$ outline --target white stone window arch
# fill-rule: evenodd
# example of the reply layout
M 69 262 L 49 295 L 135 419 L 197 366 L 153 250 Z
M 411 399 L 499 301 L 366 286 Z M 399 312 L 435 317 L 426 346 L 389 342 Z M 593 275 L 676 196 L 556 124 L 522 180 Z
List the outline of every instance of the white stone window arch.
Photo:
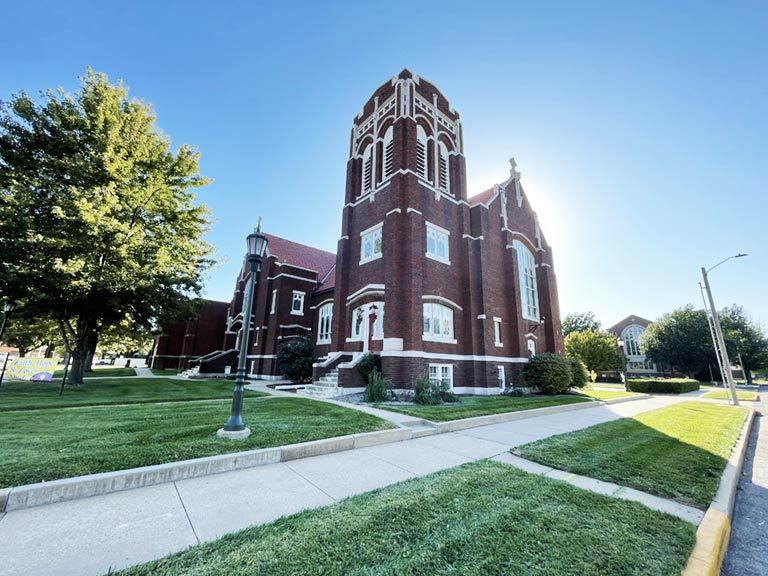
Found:
M 393 130 L 393 126 L 390 126 L 385 133 L 383 141 L 383 155 L 382 178 L 383 179 L 389 178 L 393 173 L 394 169 L 394 149 Z
M 522 312 L 523 318 L 534 321 L 539 321 L 539 305 L 537 284 L 535 258 L 532 252 L 520 240 L 514 240 L 513 245 L 517 253 L 518 263 L 518 271 L 521 294 Z
M 441 141 L 438 146 L 438 163 L 437 178 L 438 188 L 445 193 L 450 194 L 450 166 L 447 146 Z
M 644 331 L 642 327 L 638 325 L 630 325 L 622 331 L 621 336 L 624 343 L 624 349 L 625 355 L 629 357 L 638 356 L 642 356 L 640 349 L 640 338 Z
M 369 144 L 365 149 L 363 154 L 362 171 L 361 191 L 361 195 L 369 194 L 373 188 L 373 176 L 374 172 L 373 167 L 373 145 Z
M 418 176 L 425 180 L 428 180 L 428 139 L 425 131 L 422 126 L 418 125 L 417 127 L 416 162 L 417 162 L 416 167 Z

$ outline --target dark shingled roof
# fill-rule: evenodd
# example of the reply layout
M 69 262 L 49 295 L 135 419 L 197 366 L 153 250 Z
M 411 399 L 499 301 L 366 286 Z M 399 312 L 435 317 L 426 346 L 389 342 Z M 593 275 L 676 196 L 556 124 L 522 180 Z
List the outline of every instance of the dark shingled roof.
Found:
M 493 196 L 495 191 L 495 187 L 491 187 L 491 188 L 469 198 L 468 201 L 470 205 L 475 205 L 486 202 Z
M 318 275 L 318 279 L 322 284 L 321 289 L 327 289 L 334 286 L 335 276 L 336 254 L 294 242 L 271 234 L 264 233 L 268 240 L 267 250 L 269 256 L 273 256 L 280 262 L 316 271 Z

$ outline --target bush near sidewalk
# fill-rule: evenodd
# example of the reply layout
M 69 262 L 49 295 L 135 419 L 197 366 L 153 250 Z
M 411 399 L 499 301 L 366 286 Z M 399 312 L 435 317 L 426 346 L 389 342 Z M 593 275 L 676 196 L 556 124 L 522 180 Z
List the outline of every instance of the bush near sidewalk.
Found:
M 530 386 L 539 388 L 544 395 L 564 394 L 570 387 L 572 382 L 572 366 L 569 359 L 552 353 L 540 353 L 531 358 L 525 369 L 525 382 Z
M 687 379 L 630 379 L 627 383 L 628 389 L 633 392 L 646 393 L 662 393 L 679 394 L 693 391 L 701 389 L 698 381 Z

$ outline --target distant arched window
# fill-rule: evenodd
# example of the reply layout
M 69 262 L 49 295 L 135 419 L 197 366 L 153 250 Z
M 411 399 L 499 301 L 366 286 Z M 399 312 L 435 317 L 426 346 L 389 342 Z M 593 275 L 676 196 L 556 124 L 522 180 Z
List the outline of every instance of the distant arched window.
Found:
M 519 280 L 521 293 L 522 309 L 522 315 L 525 319 L 539 321 L 539 307 L 536 276 L 535 259 L 530 250 L 520 240 L 514 240 L 513 245 L 517 253 Z
M 366 147 L 363 155 L 362 170 L 361 194 L 367 194 L 372 190 L 373 182 L 373 158 L 372 154 L 373 150 L 373 145 L 371 144 Z
M 639 343 L 640 337 L 645 330 L 639 325 L 632 325 L 627 327 L 623 330 L 621 335 L 624 342 L 624 350 L 626 356 L 641 356 L 640 345 Z
M 440 142 L 438 149 L 439 154 L 438 163 L 438 187 L 442 192 L 450 193 L 449 157 L 447 148 L 444 143 Z
M 427 137 L 423 127 L 417 125 L 417 145 L 416 150 L 417 172 L 420 177 L 425 180 L 428 180 L 427 147 Z
M 394 158 L 394 151 L 393 128 L 391 125 L 386 131 L 383 142 L 383 163 L 382 178 L 385 179 L 391 176 L 393 172 Z

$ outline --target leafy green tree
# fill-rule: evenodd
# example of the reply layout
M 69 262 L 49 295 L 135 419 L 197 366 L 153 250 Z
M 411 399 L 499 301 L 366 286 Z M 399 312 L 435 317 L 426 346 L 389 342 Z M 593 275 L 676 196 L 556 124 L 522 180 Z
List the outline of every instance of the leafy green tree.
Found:
M 127 319 L 120 323 L 112 325 L 104 329 L 99 336 L 97 351 L 102 354 L 109 354 L 127 356 L 147 354 L 151 348 L 153 337 L 151 331 L 141 326 L 136 326 Z
M 43 346 L 50 347 L 60 340 L 57 323 L 49 318 L 37 317 L 28 317 L 23 308 L 21 310 L 17 308 L 10 317 L 3 338 L 4 343 L 13 348 L 17 348 L 21 357 L 25 356 L 27 353 Z
M 210 266 L 211 247 L 201 239 L 209 224 L 208 209 L 196 203 L 192 190 L 209 182 L 198 173 L 199 154 L 185 145 L 172 151 L 170 140 L 157 129 L 150 105 L 128 97 L 127 89 L 120 83 L 111 85 L 105 75 L 88 70 L 77 93 L 70 95 L 61 90 L 42 93 L 39 103 L 23 92 L 0 104 L 0 297 L 26 301 L 36 315 L 54 317 L 73 362 L 68 382 L 81 384 L 86 357 L 95 347 L 100 331 L 127 318 L 137 326 L 149 327 L 161 315 L 186 308 L 192 294 L 200 292 L 202 275 Z
M 641 349 L 646 356 L 657 363 L 666 363 L 691 377 L 708 377 L 709 369 L 717 370 L 717 361 L 712 343 L 710 330 L 706 314 L 703 310 L 697 310 L 689 305 L 666 314 L 647 328 L 641 338 Z
M 605 333 L 594 331 L 585 331 L 581 332 L 572 332 L 565 338 L 564 345 L 566 356 L 580 360 L 589 371 L 600 371 L 614 369 L 618 367 L 620 360 L 615 338 Z
M 574 332 L 600 332 L 601 324 L 592 311 L 584 313 L 571 313 L 566 316 L 562 323 L 562 332 L 565 337 Z
M 742 307 L 734 305 L 726 308 L 720 312 L 720 319 L 724 337 L 730 360 L 741 365 L 748 383 L 752 383 L 751 370 L 760 369 L 768 367 L 768 339 L 760 326 L 748 317 Z

